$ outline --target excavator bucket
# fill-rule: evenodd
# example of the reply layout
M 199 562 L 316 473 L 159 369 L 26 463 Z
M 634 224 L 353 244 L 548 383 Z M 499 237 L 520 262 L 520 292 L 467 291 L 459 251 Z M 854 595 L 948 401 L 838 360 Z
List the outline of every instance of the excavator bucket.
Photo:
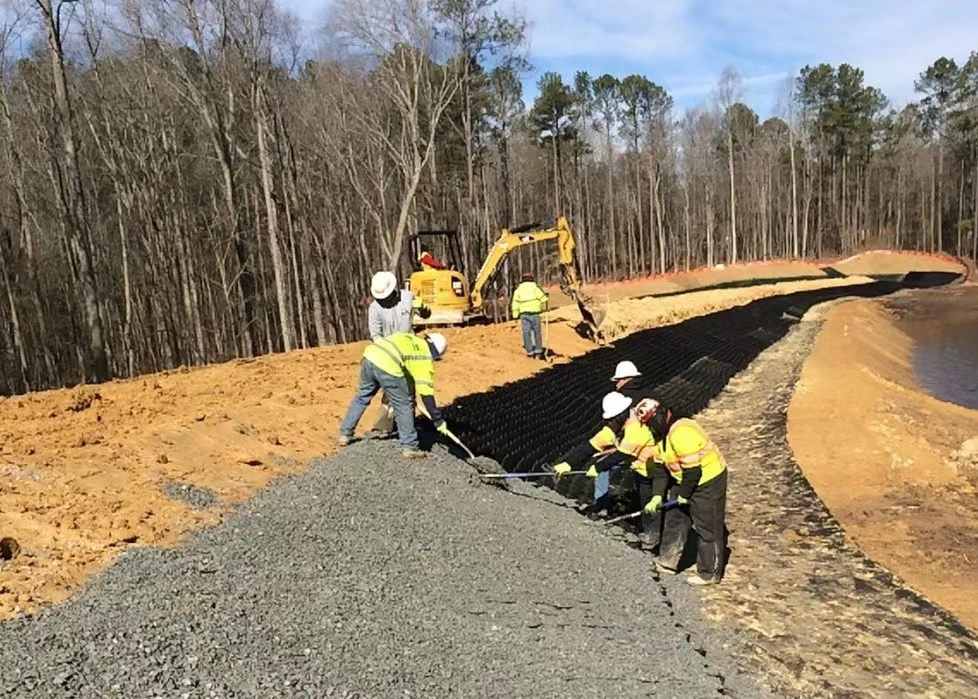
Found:
M 572 276 L 573 272 L 562 266 L 561 271 L 561 291 L 576 302 L 582 317 L 582 322 L 575 327 L 579 335 L 601 345 L 604 339 L 600 327 L 606 315 L 605 311 L 588 295 L 581 290 L 576 275 Z
M 600 326 L 605 318 L 606 312 L 595 303 L 592 298 L 580 292 L 572 293 L 582 316 L 583 322 L 579 330 L 583 335 L 594 342 L 601 343 L 604 339 Z

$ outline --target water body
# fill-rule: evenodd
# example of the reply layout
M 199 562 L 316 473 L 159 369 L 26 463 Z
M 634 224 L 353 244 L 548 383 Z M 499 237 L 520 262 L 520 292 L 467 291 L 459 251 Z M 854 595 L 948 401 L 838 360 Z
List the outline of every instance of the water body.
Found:
M 915 375 L 922 388 L 938 399 L 978 410 L 978 287 L 963 286 L 915 293 L 894 302 L 893 307 L 901 316 L 901 326 L 915 342 L 913 365 Z

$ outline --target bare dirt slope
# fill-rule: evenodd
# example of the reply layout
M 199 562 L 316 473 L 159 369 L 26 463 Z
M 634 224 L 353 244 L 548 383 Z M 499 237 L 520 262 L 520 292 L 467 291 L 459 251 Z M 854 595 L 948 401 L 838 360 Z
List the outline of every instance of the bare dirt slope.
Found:
M 338 423 L 352 395 L 362 343 L 296 352 L 194 369 L 184 369 L 96 386 L 32 394 L 0 400 L 0 536 L 16 537 L 23 551 L 16 560 L 0 564 L 0 619 L 64 598 L 86 577 L 108 563 L 128 545 L 173 545 L 190 530 L 217 522 L 228 507 L 243 500 L 277 476 L 299 470 L 314 456 L 332 453 Z M 447 330 L 451 350 L 438 371 L 438 392 L 441 403 L 530 375 L 546 365 L 524 358 L 515 322 L 495 326 Z M 855 278 L 818 280 L 696 292 L 670 297 L 628 301 L 609 305 L 608 331 L 614 336 L 745 303 L 762 296 L 863 281 Z M 563 308 L 550 313 L 556 319 L 548 324 L 548 344 L 564 362 L 593 348 L 558 317 L 577 319 L 573 309 Z M 172 481 L 209 488 L 219 496 L 217 506 L 198 510 L 168 497 L 164 490 Z M 744 277 L 746 267 L 694 272 L 699 284 L 709 286 Z M 657 278 L 616 285 L 615 297 L 644 295 L 665 282 Z M 757 278 L 777 278 L 777 265 L 761 265 Z M 797 278 L 797 263 L 787 266 L 781 277 Z M 362 428 L 374 417 L 368 412 Z
M 978 455 L 960 454 L 963 442 L 978 437 L 978 412 L 937 400 L 919 389 L 911 372 L 912 344 L 881 300 L 861 300 L 842 303 L 831 311 L 802 374 L 789 409 L 789 440 L 801 468 L 821 498 L 860 548 L 904 579 L 911 586 L 955 614 L 966 625 L 978 632 L 978 580 L 974 577 L 978 553 Z M 961 287 L 925 293 L 954 294 L 975 293 L 974 288 Z

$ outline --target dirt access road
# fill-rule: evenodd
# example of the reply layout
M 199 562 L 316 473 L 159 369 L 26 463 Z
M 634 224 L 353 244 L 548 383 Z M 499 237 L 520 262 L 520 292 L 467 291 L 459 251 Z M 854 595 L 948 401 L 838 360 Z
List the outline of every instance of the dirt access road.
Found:
M 193 529 L 218 522 L 224 513 L 277 476 L 301 470 L 312 457 L 331 453 L 339 421 L 351 397 L 363 342 L 270 356 L 193 369 L 182 369 L 102 385 L 44 392 L 0 400 L 0 536 L 16 537 L 23 551 L 15 560 L 0 564 L 0 618 L 12 617 L 66 597 L 89 576 L 109 563 L 127 546 L 172 545 Z M 865 281 L 863 277 L 831 279 L 806 263 L 765 263 L 590 287 L 589 291 L 608 306 L 608 330 L 615 336 L 746 303 L 759 297 Z M 450 351 L 438 372 L 438 393 L 441 403 L 530 375 L 546 366 L 523 356 L 516 322 L 448 331 Z M 888 273 L 890 268 L 958 271 L 956 264 L 924 257 L 866 254 L 842 268 L 847 274 Z M 558 355 L 557 361 L 567 361 L 593 348 L 560 319 L 577 317 L 567 307 L 553 311 L 548 326 L 549 345 Z M 216 505 L 199 510 L 166 495 L 166 488 L 174 482 L 208 488 L 217 495 Z M 748 279 L 796 279 L 800 277 L 822 278 L 704 291 L 695 288 Z M 690 292 L 640 300 L 633 297 Z

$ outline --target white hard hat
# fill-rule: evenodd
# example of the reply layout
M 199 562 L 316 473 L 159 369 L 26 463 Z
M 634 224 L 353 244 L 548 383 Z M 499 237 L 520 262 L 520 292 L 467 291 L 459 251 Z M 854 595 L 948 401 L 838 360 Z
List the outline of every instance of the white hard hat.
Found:
M 602 401 L 603 419 L 610 419 L 619 415 L 629 408 L 632 403 L 632 399 L 618 392 L 611 392 L 604 396 Z
M 426 336 L 427 341 L 431 343 L 439 357 L 443 356 L 447 349 L 447 339 L 440 333 L 431 333 Z
M 615 372 L 611 380 L 616 381 L 627 378 L 633 378 L 641 375 L 634 363 L 626 360 L 618 363 L 616 367 Z
M 388 298 L 394 291 L 397 285 L 397 279 L 395 274 L 389 271 L 381 271 L 374 274 L 371 283 L 371 293 L 374 298 L 380 300 Z

